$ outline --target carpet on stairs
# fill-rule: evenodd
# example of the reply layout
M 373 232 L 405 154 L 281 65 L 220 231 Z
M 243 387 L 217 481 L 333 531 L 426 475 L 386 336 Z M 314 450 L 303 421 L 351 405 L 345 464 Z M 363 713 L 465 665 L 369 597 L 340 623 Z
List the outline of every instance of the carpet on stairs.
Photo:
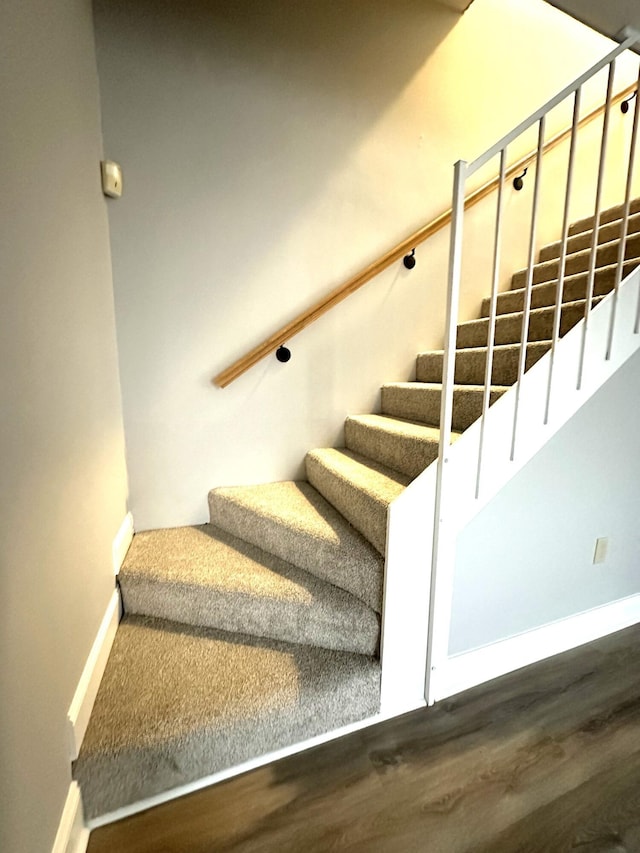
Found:
M 348 592 L 231 535 L 209 524 L 197 526 L 147 531 L 136 535 L 120 572 L 120 584 L 125 612 L 162 618 L 186 624 L 197 625 L 273 639 L 371 655 L 377 653 L 379 636 L 379 618 L 373 610 Z
M 418 354 L 415 381 L 388 383 L 381 390 L 381 413 L 352 415 L 345 422 L 345 448 L 312 449 L 305 458 L 307 482 L 288 482 L 212 489 L 209 499 L 211 525 L 137 534 L 120 578 L 126 615 L 119 628 L 74 774 L 81 784 L 86 815 L 91 818 L 376 713 L 380 698 L 380 664 L 376 657 L 380 627 L 388 508 L 414 478 L 437 458 L 443 355 L 442 350 Z M 458 324 L 452 442 L 481 415 L 490 300 L 484 299 L 478 319 Z M 516 380 L 521 347 L 525 270 L 514 273 L 509 290 L 499 294 L 490 403 L 500 398 Z M 544 247 L 534 270 L 526 354 L 527 370 L 549 351 L 557 286 L 559 243 Z M 560 330 L 562 336 L 584 317 L 592 217 L 571 225 Z M 602 212 L 593 305 L 614 287 L 621 207 Z M 640 259 L 640 200 L 634 200 L 622 275 L 629 275 Z
M 378 613 L 382 612 L 383 558 L 373 547 L 310 483 L 303 481 L 282 481 L 271 483 L 244 486 L 215 488 L 209 494 L 209 509 L 211 523 L 244 540 L 354 595 Z
M 81 787 L 86 819 L 91 819 L 265 754 L 375 714 L 379 703 L 380 665 L 373 657 L 285 643 L 143 617 L 126 616 L 120 624 L 73 775 Z

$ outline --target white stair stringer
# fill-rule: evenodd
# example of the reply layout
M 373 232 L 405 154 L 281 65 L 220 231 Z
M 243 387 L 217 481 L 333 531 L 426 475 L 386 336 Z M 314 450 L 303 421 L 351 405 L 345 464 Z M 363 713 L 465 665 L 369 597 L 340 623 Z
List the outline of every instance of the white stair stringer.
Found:
M 427 661 L 427 699 L 430 704 L 487 680 L 480 668 L 460 667 L 460 655 L 448 657 L 456 536 L 591 397 L 640 347 L 640 334 L 634 332 L 640 289 L 640 266 L 619 285 L 611 358 L 605 358 L 614 293 L 610 293 L 590 312 L 581 387 L 577 389 L 578 364 L 584 325 L 583 319 L 557 342 L 554 357 L 553 378 L 548 423 L 544 419 L 551 353 L 546 353 L 523 377 L 520 387 L 517 437 L 513 462 L 510 457 L 517 386 L 513 386 L 487 411 L 480 490 L 476 499 L 476 479 L 481 420 L 474 422 L 449 449 L 444 480 L 440 529 L 440 558 L 437 574 L 431 575 L 437 461 L 421 473 L 389 506 L 381 654 L 382 658 L 382 711 L 401 710 L 425 691 L 421 678 Z M 535 662 L 530 652 L 518 654 L 523 642 L 513 644 L 516 651 L 502 667 L 493 661 L 491 678 Z M 549 646 L 540 649 L 538 660 L 565 649 L 549 650 Z

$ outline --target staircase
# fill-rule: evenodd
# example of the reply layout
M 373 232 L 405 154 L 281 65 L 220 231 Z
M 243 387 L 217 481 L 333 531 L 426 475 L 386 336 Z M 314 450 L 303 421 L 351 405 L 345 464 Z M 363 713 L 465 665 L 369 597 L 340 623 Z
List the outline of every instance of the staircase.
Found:
M 443 352 L 427 352 L 417 356 L 416 381 L 387 384 L 382 388 L 381 413 L 347 417 L 344 448 L 313 449 L 306 456 L 307 481 L 215 489 L 209 494 L 210 524 L 191 527 L 137 533 L 119 576 L 124 612 L 74 774 L 81 785 L 86 818 L 93 819 L 261 755 L 377 714 L 380 695 L 379 650 L 388 508 L 410 482 L 437 458 Z M 483 301 L 479 319 L 458 325 L 453 414 L 453 441 L 482 414 L 489 301 Z M 514 273 L 511 289 L 498 295 L 491 402 L 498 400 L 516 380 L 520 347 L 525 271 Z M 527 371 L 551 349 L 559 243 L 543 248 L 535 267 L 526 361 Z M 564 335 L 584 317 L 592 220 L 586 219 L 571 226 L 560 334 Z M 595 305 L 614 287 L 621 211 L 619 206 L 601 214 L 594 296 Z M 625 252 L 624 277 L 640 264 L 640 200 L 633 201 Z

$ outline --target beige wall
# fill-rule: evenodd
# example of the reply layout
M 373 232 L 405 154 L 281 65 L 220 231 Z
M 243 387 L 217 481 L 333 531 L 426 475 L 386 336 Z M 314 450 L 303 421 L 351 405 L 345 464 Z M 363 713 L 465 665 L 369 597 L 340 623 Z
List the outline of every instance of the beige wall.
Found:
M 381 382 L 409 378 L 418 349 L 441 344 L 447 234 L 442 234 L 418 252 L 418 267 L 410 275 L 398 264 L 291 342 L 293 360 L 283 367 L 272 356 L 224 391 L 211 387 L 210 378 L 308 304 L 449 205 L 454 159 L 473 158 L 611 48 L 605 40 L 539 0 L 476 0 L 463 16 L 426 0 L 296 3 L 291 0 L 161 3 L 152 0 L 95 0 L 96 32 L 105 139 L 108 155 L 123 162 L 126 196 L 110 208 L 116 310 L 133 515 L 139 529 L 204 521 L 207 490 L 213 486 L 298 476 L 306 449 L 339 442 L 345 414 L 375 409 Z M 475 292 L 466 301 L 475 308 L 488 283 L 474 275 Z M 526 208 L 526 194 L 508 204 Z
M 4 0 L 0 8 L 0 167 L 2 175 L 0 246 L 0 367 L 2 395 L 0 414 L 0 634 L 0 849 L 9 853 L 50 853 L 70 780 L 66 713 L 114 586 L 110 545 L 126 511 L 126 479 L 115 336 L 106 204 L 100 189 L 101 128 L 91 13 L 89 0 Z

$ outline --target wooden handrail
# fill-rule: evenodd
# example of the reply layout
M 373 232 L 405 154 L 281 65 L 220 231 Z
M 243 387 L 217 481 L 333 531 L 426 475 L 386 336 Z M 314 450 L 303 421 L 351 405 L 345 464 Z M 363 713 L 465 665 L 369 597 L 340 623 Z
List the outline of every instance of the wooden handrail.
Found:
M 414 248 L 450 224 L 452 211 L 449 209 L 415 232 L 346 282 L 335 288 L 290 322 L 221 372 L 211 381 L 223 389 L 262 359 L 274 351 L 380 273 L 402 258 Z M 499 183 L 498 175 L 465 197 L 465 210 L 471 208 L 496 189 Z M 536 159 L 536 150 L 522 157 L 506 169 L 505 178 L 509 179 Z M 543 153 L 547 153 L 569 138 L 571 131 L 570 126 L 554 136 L 545 143 Z M 603 103 L 580 119 L 577 128 L 582 128 L 603 114 L 605 107 Z M 612 98 L 612 107 L 620 103 L 636 89 L 635 81 Z

